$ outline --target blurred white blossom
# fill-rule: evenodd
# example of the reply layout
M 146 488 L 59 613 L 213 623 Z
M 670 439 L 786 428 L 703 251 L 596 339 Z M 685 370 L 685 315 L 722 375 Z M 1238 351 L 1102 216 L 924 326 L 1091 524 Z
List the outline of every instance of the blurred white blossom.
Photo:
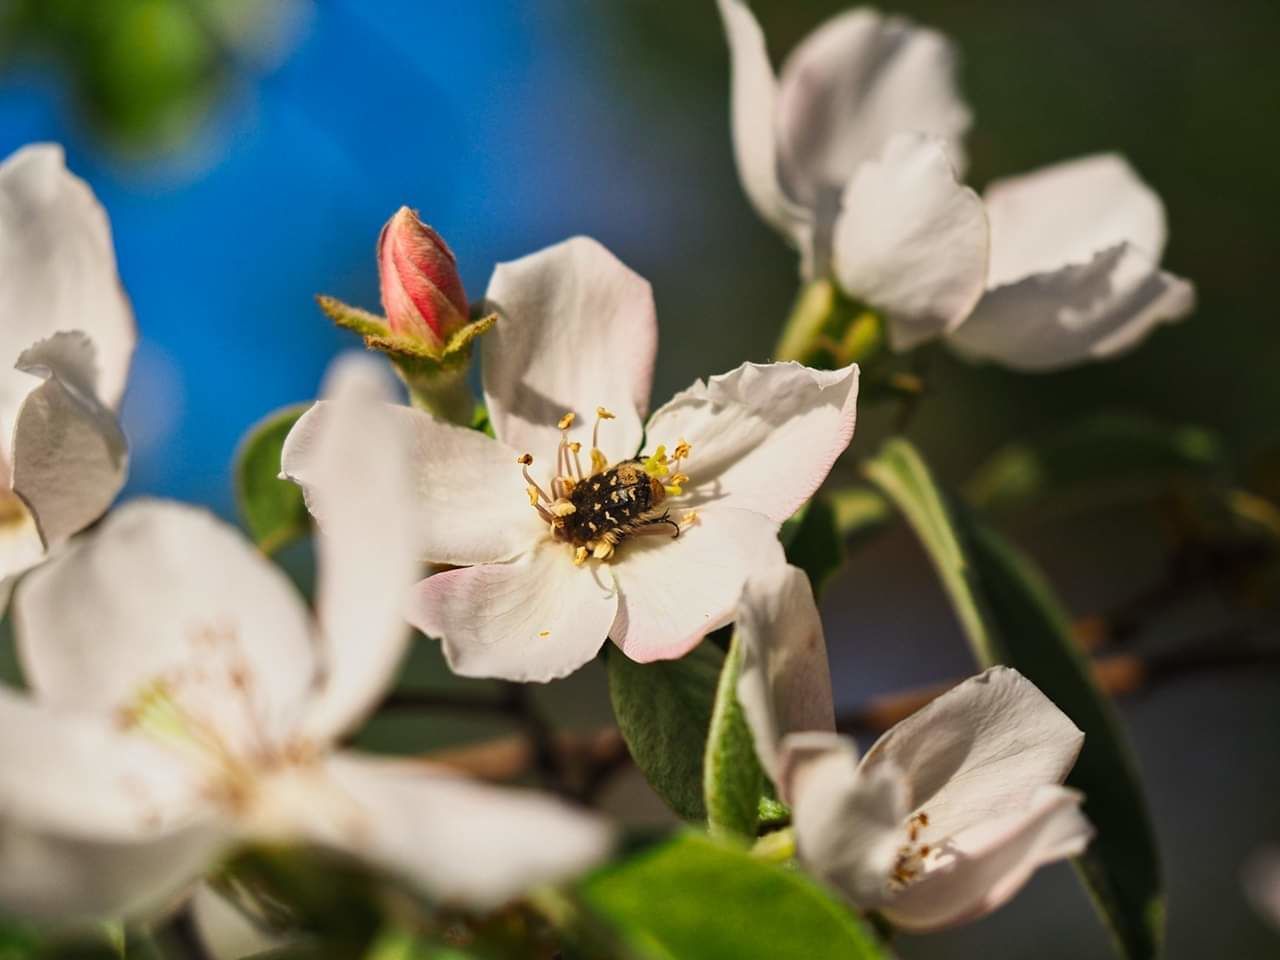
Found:
M 114 415 L 123 394 L 136 337 L 132 310 L 119 281 L 107 216 L 86 183 L 66 170 L 62 149 L 49 143 L 22 147 L 0 165 L 0 311 L 5 327 L 0 343 L 0 590 L 7 597 L 12 578 L 41 560 L 45 553 L 100 516 L 125 482 L 128 450 Z
M 427 634 L 441 638 L 451 667 L 460 674 L 540 682 L 567 675 L 595 656 L 608 637 L 637 662 L 680 657 L 730 617 L 749 573 L 781 561 L 778 526 L 813 494 L 853 436 L 858 368 L 823 373 L 796 364 L 748 365 L 688 388 L 645 421 L 656 349 L 656 319 L 650 285 L 592 239 L 575 238 L 496 269 L 487 297 L 501 317 L 482 341 L 484 394 L 495 437 L 443 423 L 408 407 L 386 407 L 381 425 L 414 460 L 415 500 L 404 516 L 424 559 L 457 567 L 423 580 L 410 603 L 410 620 Z M 284 472 L 302 485 L 321 526 L 340 503 L 310 454 L 332 428 L 324 403 L 302 417 L 284 446 Z
M 930 930 L 971 920 L 1001 906 L 1019 890 L 1039 866 L 1083 852 L 1094 831 L 1079 809 L 1083 796 L 1061 785 L 1077 758 L 1084 736 L 1036 687 L 1011 668 L 996 667 L 957 686 L 885 733 L 860 761 L 853 740 L 836 734 L 822 629 L 806 576 L 796 568 L 781 566 L 751 579 L 745 589 L 737 625 L 744 660 L 737 691 L 763 766 L 792 810 L 798 856 L 805 866 L 864 909 L 877 909 L 903 930 Z
M 476 784 L 421 761 L 378 758 L 335 749 L 335 744 L 360 722 L 389 686 L 408 640 L 399 605 L 418 571 L 414 545 L 402 520 L 411 492 L 406 468 L 380 418 L 367 416 L 391 395 L 386 379 L 364 360 L 339 367 L 330 380 L 331 432 L 312 454 L 318 470 L 339 496 L 318 539 L 317 611 L 313 618 L 287 578 L 238 533 L 199 509 L 151 500 L 130 503 L 23 581 L 14 600 L 18 648 L 31 695 L 6 690 L 0 698 L 0 805 L 5 842 L 0 848 L 0 907 L 23 914 L 59 918 L 145 913 L 171 904 L 231 845 L 248 839 L 322 844 L 398 873 L 440 900 L 492 908 L 533 885 L 585 868 L 607 852 L 611 832 L 599 821 L 546 796 Z

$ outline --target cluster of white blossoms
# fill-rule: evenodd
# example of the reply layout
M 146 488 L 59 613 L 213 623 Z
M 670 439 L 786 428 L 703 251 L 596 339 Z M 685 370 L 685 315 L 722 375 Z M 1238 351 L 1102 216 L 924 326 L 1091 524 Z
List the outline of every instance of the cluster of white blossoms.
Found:
M 385 319 L 331 302 L 325 307 L 395 358 L 416 404 L 400 404 L 379 359 L 337 363 L 318 402 L 294 425 L 283 447 L 281 476 L 299 485 L 318 526 L 315 610 L 245 537 L 204 511 L 175 503 L 135 500 L 73 540 L 105 511 L 123 483 L 127 450 L 115 418 L 135 341 L 132 314 L 117 277 L 106 215 L 54 146 L 22 149 L 0 166 L 0 307 L 8 372 L 0 374 L 0 578 L 5 594 L 20 573 L 11 611 L 26 689 L 0 689 L 0 912 L 58 920 L 148 917 L 183 904 L 233 848 L 262 840 L 314 844 L 382 867 L 438 901 L 483 911 L 592 867 L 611 855 L 615 829 L 595 814 L 544 794 L 473 783 L 423 759 L 372 757 L 342 748 L 393 685 L 413 627 L 441 642 L 450 667 L 461 676 L 544 683 L 578 670 L 606 646 L 639 663 L 683 657 L 714 630 L 735 621 L 744 657 L 737 693 L 764 769 L 790 812 L 799 862 L 857 906 L 918 931 L 966 921 L 1005 903 L 1040 865 L 1081 853 L 1093 835 L 1078 792 L 1063 786 L 1084 735 L 1024 677 L 1001 667 L 966 681 L 887 733 L 865 756 L 835 730 L 824 640 L 808 579 L 785 560 L 778 531 L 819 489 L 853 438 L 860 371 L 753 362 L 692 385 L 649 414 L 658 328 L 651 286 L 596 241 L 577 237 L 496 268 L 476 322 L 446 243 L 406 208 L 392 217 L 378 243 Z M 1110 356 L 1191 307 L 1191 285 L 1159 269 L 1165 222 L 1160 202 L 1120 158 L 1099 155 L 993 184 L 981 198 L 959 180 L 969 111 L 954 90 L 951 48 L 936 33 L 862 9 L 834 18 L 801 44 L 775 78 L 759 27 L 741 0 L 718 0 L 733 55 L 733 137 L 745 189 L 755 207 L 799 249 L 805 279 L 829 278 L 884 319 L 895 350 L 943 337 L 962 353 L 1030 370 Z M 457 402 L 474 339 L 479 338 L 486 433 Z M 443 383 L 448 401 L 422 396 Z
M 885 315 L 890 346 L 902 351 L 940 337 L 962 354 L 1023 370 L 1048 370 L 1115 355 L 1135 345 L 1158 324 L 1186 316 L 1195 304 L 1191 283 L 1159 269 L 1167 231 L 1160 199 L 1118 155 L 1090 156 L 991 183 L 981 198 L 962 182 L 966 158 L 962 143 L 972 115 L 955 86 L 955 52 L 939 33 L 863 7 L 835 16 L 800 43 L 775 78 L 761 30 L 744 0 L 718 0 L 732 55 L 732 124 L 736 161 L 747 194 L 758 213 L 799 249 L 805 278 L 833 277 L 850 296 Z

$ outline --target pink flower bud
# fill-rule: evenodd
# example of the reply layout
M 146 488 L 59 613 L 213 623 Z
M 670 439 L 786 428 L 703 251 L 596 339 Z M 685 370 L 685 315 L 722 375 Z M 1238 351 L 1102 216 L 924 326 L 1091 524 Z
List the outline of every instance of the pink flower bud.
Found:
M 455 256 L 442 237 L 407 207 L 401 207 L 383 228 L 378 241 L 378 258 L 382 303 L 391 331 L 396 335 L 424 342 L 438 349 L 468 320 L 468 303 L 457 269 Z

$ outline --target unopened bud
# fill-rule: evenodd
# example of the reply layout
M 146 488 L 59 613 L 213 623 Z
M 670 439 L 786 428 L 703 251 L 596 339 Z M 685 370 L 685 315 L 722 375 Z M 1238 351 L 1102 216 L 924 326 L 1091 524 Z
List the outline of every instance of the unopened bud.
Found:
M 401 207 L 383 228 L 378 241 L 378 258 L 382 303 L 392 335 L 421 343 L 430 350 L 440 350 L 468 320 L 468 304 L 454 255 L 442 237 L 407 207 Z

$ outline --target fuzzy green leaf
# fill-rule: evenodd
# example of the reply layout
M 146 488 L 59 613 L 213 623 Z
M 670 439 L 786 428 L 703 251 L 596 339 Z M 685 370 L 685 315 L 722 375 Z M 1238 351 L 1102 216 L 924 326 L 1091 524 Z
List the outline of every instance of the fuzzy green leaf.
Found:
M 1164 904 L 1157 848 L 1134 758 L 1112 704 L 1094 685 L 1087 661 L 1070 636 L 1067 621 L 1042 576 L 1027 559 L 940 490 L 920 456 L 905 440 L 892 440 L 866 468 L 867 475 L 890 497 L 915 531 L 937 569 L 976 656 L 981 665 L 1009 664 L 1030 679 L 1082 729 L 1086 736 L 1081 755 L 1067 782 L 1086 794 L 1085 810 L 1099 834 L 1077 864 L 1122 954 L 1130 960 L 1149 960 L 1160 955 L 1164 937 Z
M 763 862 L 737 848 L 686 832 L 598 872 L 577 885 L 577 897 L 590 914 L 613 931 L 632 956 L 646 960 L 878 960 L 890 957 L 866 924 L 800 872 Z
M 270 554 L 309 533 L 310 520 L 300 488 L 292 482 L 280 479 L 281 453 L 286 436 L 308 405 L 294 405 L 276 411 L 250 428 L 242 440 L 235 456 L 234 471 L 235 492 L 240 514 L 250 535 L 263 551 Z
M 617 649 L 609 649 L 606 660 L 610 695 L 618 725 L 636 764 L 659 795 L 680 816 L 691 821 L 705 820 L 706 812 L 703 797 L 703 761 L 724 654 L 712 641 L 706 640 L 682 659 L 640 664 L 629 659 Z
M 1009 444 L 996 452 L 976 471 L 966 486 L 969 501 L 985 509 L 1005 509 L 1084 489 L 1122 493 L 1126 490 L 1149 492 L 1154 481 L 1162 484 L 1181 477 L 1212 477 L 1225 471 L 1225 454 L 1219 437 L 1200 427 L 1166 424 L 1140 416 L 1099 415 L 1034 440 Z
M 759 815 L 761 794 L 764 778 L 755 750 L 752 734 L 736 696 L 737 682 L 741 672 L 742 654 L 736 633 L 731 642 L 719 679 L 704 759 L 704 799 L 709 827 L 714 834 L 726 834 L 749 838 L 755 837 Z

